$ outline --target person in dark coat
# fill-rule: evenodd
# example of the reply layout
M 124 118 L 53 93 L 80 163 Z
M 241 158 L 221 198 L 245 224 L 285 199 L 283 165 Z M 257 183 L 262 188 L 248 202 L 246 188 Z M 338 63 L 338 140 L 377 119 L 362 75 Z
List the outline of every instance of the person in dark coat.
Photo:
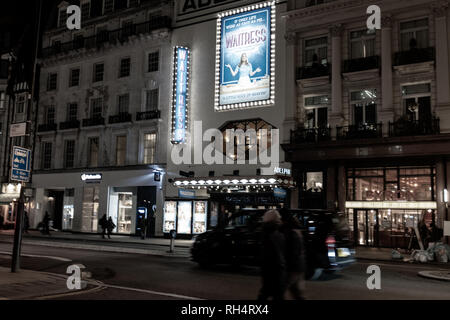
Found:
M 29 221 L 28 212 L 26 211 L 24 211 L 24 219 L 23 232 L 28 234 L 29 226 Z
M 287 280 L 286 287 L 294 299 L 299 300 L 304 300 L 306 263 L 303 236 L 301 230 L 301 225 L 297 218 L 294 216 L 286 209 L 281 209 L 280 211 L 283 223 L 281 230 L 285 236 L 286 242 L 286 253 L 287 275 Z
M 43 233 L 49 235 L 50 235 L 49 225 L 50 223 L 50 217 L 48 213 L 48 211 L 46 211 L 43 219 Z
M 143 217 L 139 222 L 140 234 L 142 240 L 143 238 L 143 241 L 146 237 L 147 221 L 147 219 Z
M 283 300 L 284 296 L 286 276 L 285 245 L 285 236 L 280 231 L 280 227 L 282 223 L 280 213 L 275 210 L 270 210 L 263 215 L 263 234 L 262 245 L 261 266 L 262 286 L 258 298 L 260 300 L 266 300 L 271 297 L 275 300 Z
M 111 239 L 111 234 L 114 229 L 115 227 L 116 229 L 116 226 L 113 221 L 112 218 L 113 217 L 109 217 L 107 221 L 107 234 L 109 239 Z
M 107 226 L 108 222 L 106 215 L 105 213 L 99 221 L 99 225 L 101 226 L 102 230 L 102 236 L 103 240 L 105 238 L 105 234 L 107 230 Z

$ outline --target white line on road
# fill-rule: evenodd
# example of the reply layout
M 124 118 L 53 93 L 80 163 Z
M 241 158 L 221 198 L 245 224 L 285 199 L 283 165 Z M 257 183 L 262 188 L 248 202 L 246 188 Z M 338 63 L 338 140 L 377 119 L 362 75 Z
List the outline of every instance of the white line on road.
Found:
M 65 258 L 61 257 L 51 256 L 39 255 L 25 254 L 21 254 L 22 257 L 30 257 L 45 258 L 60 261 L 66 262 L 70 262 L 73 260 Z M 8 252 L 0 251 L 0 254 L 7 255 L 12 255 L 12 253 Z
M 134 291 L 144 293 L 158 295 L 176 298 L 180 299 L 195 300 L 204 300 L 204 299 L 196 297 L 192 297 L 188 296 L 175 294 L 171 293 L 160 292 L 135 288 L 125 287 L 121 286 L 111 285 L 103 283 L 102 285 L 103 287 L 119 289 L 124 290 Z

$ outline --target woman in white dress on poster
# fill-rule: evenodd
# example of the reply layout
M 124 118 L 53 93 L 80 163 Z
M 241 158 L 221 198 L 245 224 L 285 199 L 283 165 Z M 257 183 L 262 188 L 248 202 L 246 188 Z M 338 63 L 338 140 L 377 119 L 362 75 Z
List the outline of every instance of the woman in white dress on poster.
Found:
M 230 64 L 227 64 L 226 67 L 228 67 L 231 72 L 232 76 L 235 77 L 239 71 L 239 76 L 238 85 L 241 86 L 247 87 L 252 85 L 252 83 L 250 77 L 254 76 L 254 75 L 262 70 L 258 67 L 253 71 L 252 65 L 248 61 L 248 59 L 246 53 L 241 54 L 241 60 L 238 66 L 237 65 L 235 70 L 234 71 Z

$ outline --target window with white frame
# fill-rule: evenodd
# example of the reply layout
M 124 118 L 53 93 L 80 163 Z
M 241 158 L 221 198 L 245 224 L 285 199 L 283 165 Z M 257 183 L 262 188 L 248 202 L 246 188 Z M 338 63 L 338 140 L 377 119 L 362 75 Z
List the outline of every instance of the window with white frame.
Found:
M 90 137 L 89 140 L 88 147 L 89 145 L 88 156 L 89 154 L 88 165 L 90 167 L 98 167 L 99 144 L 99 138 L 97 137 Z
M 376 44 L 375 37 L 376 35 L 375 30 L 366 30 L 362 30 L 354 31 L 350 32 L 350 58 L 353 59 L 363 58 L 370 57 L 375 55 L 375 42 Z
M 74 167 L 75 149 L 75 140 L 67 140 L 65 141 L 64 158 L 64 168 L 72 168 Z
M 41 168 L 44 169 L 49 169 L 51 168 L 52 152 L 52 143 L 50 142 L 42 142 L 41 147 Z
M 67 115 L 66 120 L 69 121 L 76 121 L 77 119 L 78 106 L 77 103 L 69 103 L 67 107 Z
M 305 118 L 304 122 L 305 128 L 311 129 L 314 128 L 324 128 L 328 126 L 328 107 L 330 100 L 327 95 L 322 95 L 316 96 L 305 97 L 304 102 Z
M 152 164 L 155 162 L 156 144 L 156 133 L 145 133 L 143 139 L 143 163 L 146 164 Z
M 104 63 L 95 63 L 93 69 L 93 82 L 96 82 L 103 81 L 104 75 Z
M 54 124 L 55 122 L 55 106 L 53 105 L 49 105 L 46 107 L 45 122 L 47 124 Z
M 120 78 L 124 77 L 128 77 L 130 75 L 131 65 L 131 60 L 128 56 L 127 58 L 123 58 L 120 60 L 119 77 Z
M 103 98 L 96 98 L 91 100 L 91 117 L 92 119 L 96 118 L 100 118 L 102 117 L 103 109 Z
M 69 81 L 69 87 L 77 86 L 79 85 L 80 75 L 80 68 L 75 68 L 70 70 Z
M 154 111 L 158 110 L 158 109 L 159 89 L 152 89 L 146 91 L 145 104 L 145 111 Z
M 414 39 L 418 48 L 425 48 L 429 46 L 429 42 L 428 19 L 424 18 L 425 19 L 420 19 L 411 21 L 401 22 L 400 25 L 400 41 L 401 51 L 407 51 L 411 49 L 411 40 Z
M 148 72 L 154 72 L 159 70 L 159 51 L 155 51 L 148 54 Z
M 353 124 L 357 126 L 363 126 L 376 124 L 377 118 L 377 106 L 376 101 L 377 97 L 377 93 L 376 89 L 363 89 L 365 90 L 355 91 L 350 93 L 350 97 L 353 114 Z
M 121 136 L 116 136 L 116 164 L 117 166 L 121 166 L 126 164 L 127 142 L 127 137 L 128 136 L 125 135 Z
M 321 37 L 312 39 L 308 39 L 304 41 L 304 66 L 311 66 L 315 62 L 322 64 L 327 64 L 328 46 L 328 39 L 325 35 L 325 37 Z
M 16 114 L 23 114 L 25 111 L 26 100 L 26 96 L 25 94 L 21 94 L 16 97 L 15 106 Z
M 48 74 L 47 83 L 47 91 L 57 90 L 57 73 L 50 73 Z
M 129 94 L 127 93 L 128 94 L 123 94 L 118 96 L 118 112 L 119 114 L 124 113 L 128 113 L 129 111 Z
M 425 121 L 431 119 L 431 87 L 430 83 L 420 83 L 407 85 L 402 86 L 402 98 L 404 111 L 406 116 L 408 120 L 413 121 L 421 120 Z

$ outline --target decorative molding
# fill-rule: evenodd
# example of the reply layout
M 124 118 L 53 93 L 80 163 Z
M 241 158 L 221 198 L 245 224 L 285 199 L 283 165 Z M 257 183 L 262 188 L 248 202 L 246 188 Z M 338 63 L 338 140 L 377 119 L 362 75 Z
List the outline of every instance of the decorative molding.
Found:
M 392 28 L 393 20 L 393 19 L 391 15 L 383 15 L 381 19 L 381 27 L 384 28 L 389 29 L 387 28 Z
M 342 24 L 334 24 L 336 25 L 332 25 L 329 29 L 332 36 L 333 37 L 341 37 L 342 34 L 344 30 L 344 28 Z
M 431 4 L 430 9 L 432 14 L 435 18 L 446 17 L 449 5 L 448 1 L 441 1 Z
M 296 33 L 292 31 L 287 31 L 285 35 L 284 36 L 285 39 L 288 45 L 292 45 L 295 44 L 296 40 Z
M 314 15 L 318 15 L 326 13 L 333 13 L 337 10 L 341 9 L 355 6 L 362 5 L 368 1 L 362 0 L 350 0 L 344 2 L 342 1 L 338 1 L 326 3 L 319 5 L 298 9 L 284 15 L 286 18 L 291 19 L 291 18 L 308 17 Z

